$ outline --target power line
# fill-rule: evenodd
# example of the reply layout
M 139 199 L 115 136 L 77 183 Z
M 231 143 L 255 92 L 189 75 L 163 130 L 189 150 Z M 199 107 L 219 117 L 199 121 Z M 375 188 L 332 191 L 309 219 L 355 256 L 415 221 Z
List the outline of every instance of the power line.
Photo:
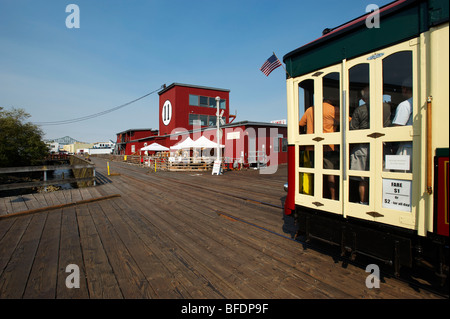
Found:
M 131 104 L 136 102 L 162 89 L 166 87 L 163 84 L 161 87 L 136 99 L 126 103 L 107 110 L 101 112 L 86 116 L 73 119 L 56 121 L 40 122 L 33 122 L 33 124 L 41 126 L 56 125 L 70 124 L 90 119 L 104 115 L 120 109 Z

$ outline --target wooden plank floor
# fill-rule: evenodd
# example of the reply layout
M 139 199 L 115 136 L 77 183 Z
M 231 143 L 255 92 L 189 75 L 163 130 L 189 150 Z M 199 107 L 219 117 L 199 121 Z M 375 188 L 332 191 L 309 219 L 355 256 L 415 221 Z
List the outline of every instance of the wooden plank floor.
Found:
M 311 299 L 346 298 L 350 299 L 385 298 L 430 299 L 439 297 L 424 291 L 418 291 L 393 278 L 383 278 L 380 289 L 368 289 L 365 284 L 367 273 L 361 268 L 336 262 L 330 256 L 305 247 L 290 238 L 292 229 L 289 218 L 284 218 L 281 206 L 285 195 L 283 184 L 286 179 L 286 167 L 281 165 L 276 174 L 262 175 L 255 171 L 227 172 L 221 176 L 212 176 L 210 172 L 152 172 L 147 169 L 128 164 L 110 162 L 112 176 L 106 176 L 106 163 L 103 159 L 93 158 L 100 183 L 95 187 L 5 198 L 0 199 L 0 298 L 89 298 L 93 299 L 120 298 L 132 299 L 147 298 L 189 299 L 194 298 L 220 299 L 224 298 L 283 299 L 306 298 Z M 66 288 L 66 266 L 76 264 L 80 271 L 80 288 Z M 16 216 L 9 214 L 57 205 L 54 209 Z M 71 206 L 60 206 L 82 200 L 94 200 L 89 203 Z M 238 198 L 243 197 L 269 202 L 272 206 Z M 121 196 L 106 200 L 93 201 L 114 193 Z

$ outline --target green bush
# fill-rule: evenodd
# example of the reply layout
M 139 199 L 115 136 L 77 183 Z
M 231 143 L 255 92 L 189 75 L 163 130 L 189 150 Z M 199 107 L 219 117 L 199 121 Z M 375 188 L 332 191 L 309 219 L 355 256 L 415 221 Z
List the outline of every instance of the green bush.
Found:
M 43 134 L 42 130 L 37 126 L 25 121 L 31 116 L 22 109 L 18 109 L 12 108 L 9 112 L 0 107 L 0 167 L 4 167 L 27 166 L 41 164 L 42 160 L 48 155 L 49 150 L 42 138 Z

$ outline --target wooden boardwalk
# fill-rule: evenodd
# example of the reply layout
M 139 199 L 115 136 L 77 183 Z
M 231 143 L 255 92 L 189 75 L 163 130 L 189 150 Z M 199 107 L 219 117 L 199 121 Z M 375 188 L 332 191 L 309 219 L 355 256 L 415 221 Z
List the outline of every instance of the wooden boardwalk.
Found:
M 232 299 L 295 299 L 299 298 L 318 299 L 340 298 L 357 299 L 377 298 L 428 299 L 439 297 L 425 291 L 419 291 L 393 278 L 383 278 L 380 289 L 368 289 L 364 283 L 368 274 L 362 268 L 337 262 L 330 256 L 311 249 L 306 249 L 298 242 L 291 239 L 292 227 L 290 218 L 284 218 L 281 206 L 285 195 L 283 184 L 286 180 L 286 167 L 281 166 L 275 175 L 262 175 L 255 171 L 226 172 L 223 176 L 212 176 L 210 172 L 152 172 L 147 169 L 127 164 L 110 162 L 112 176 L 106 176 L 106 160 L 94 158 L 99 184 L 94 187 L 15 197 L 0 198 L 0 298 L 80 298 L 103 299 L 107 298 Z M 80 272 L 80 288 L 67 288 L 66 279 L 69 275 L 65 268 L 71 264 L 78 265 Z M 271 205 L 265 205 L 245 198 L 263 201 Z

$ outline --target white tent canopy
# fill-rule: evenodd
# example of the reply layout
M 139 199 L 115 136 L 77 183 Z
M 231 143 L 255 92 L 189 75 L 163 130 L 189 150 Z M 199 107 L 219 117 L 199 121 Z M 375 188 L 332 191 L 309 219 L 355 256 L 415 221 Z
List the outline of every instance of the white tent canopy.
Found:
M 216 148 L 218 144 L 210 140 L 204 136 L 201 136 L 200 138 L 195 141 L 194 141 L 189 137 L 188 137 L 183 141 L 175 145 L 170 147 L 170 149 L 175 150 L 181 149 L 198 148 Z M 223 149 L 224 145 L 218 145 Z
M 214 142 L 210 140 L 204 136 L 202 136 L 194 142 L 194 148 L 217 148 L 217 143 Z M 223 145 L 218 145 L 222 148 L 225 146 Z
M 151 144 L 146 146 L 140 149 L 140 151 L 169 151 L 169 148 L 163 146 L 157 143 L 153 143 Z
M 194 141 L 189 137 L 187 137 L 184 141 L 180 142 L 179 143 L 175 145 L 170 147 L 170 149 L 175 150 L 182 149 L 186 149 L 194 147 L 193 145 Z

